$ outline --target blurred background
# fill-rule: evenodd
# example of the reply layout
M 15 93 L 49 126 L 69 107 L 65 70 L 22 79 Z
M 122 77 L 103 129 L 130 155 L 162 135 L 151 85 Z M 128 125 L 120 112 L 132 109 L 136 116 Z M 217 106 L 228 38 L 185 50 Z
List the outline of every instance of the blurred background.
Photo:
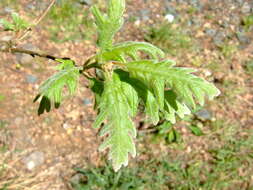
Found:
M 86 87 L 89 83 L 81 78 L 78 92 L 74 97 L 66 98 L 60 108 L 39 116 L 37 115 L 38 103 L 32 103 L 37 94 L 39 85 L 54 72 L 55 63 L 46 59 L 20 54 L 0 53 L 0 190 L 66 190 L 70 189 L 79 190 L 194 190 L 253 190 L 253 42 L 253 1 L 247 0 L 127 0 L 124 26 L 116 36 L 117 42 L 129 40 L 150 42 L 164 50 L 168 58 L 176 61 L 178 66 L 192 67 L 198 70 L 196 74 L 215 84 L 221 91 L 221 95 L 213 101 L 206 103 L 205 107 L 199 107 L 190 115 L 173 125 L 169 123 L 161 123 L 157 126 L 149 125 L 141 113 L 135 120 L 139 130 L 136 141 L 138 154 L 136 158 L 131 158 L 128 167 L 114 173 L 104 153 L 98 153 L 97 149 L 102 139 L 97 136 L 97 130 L 90 127 L 96 115 L 93 109 L 93 95 Z M 106 6 L 106 0 L 58 0 L 47 15 L 30 36 L 19 47 L 36 51 L 42 51 L 61 57 L 70 57 L 79 65 L 96 52 L 96 28 L 89 8 L 95 3 L 103 10 Z M 0 17 L 8 20 L 14 11 L 28 22 L 33 22 L 48 6 L 51 1 L 21 0 L 0 0 Z M 11 33 L 0 30 L 0 40 L 5 40 L 11 37 Z

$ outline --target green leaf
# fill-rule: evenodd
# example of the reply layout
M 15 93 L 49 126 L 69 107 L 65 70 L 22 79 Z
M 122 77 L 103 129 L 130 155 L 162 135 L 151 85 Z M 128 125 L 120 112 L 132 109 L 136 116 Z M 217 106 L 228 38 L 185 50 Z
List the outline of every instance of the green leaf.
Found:
M 0 23 L 3 27 L 5 30 L 10 30 L 14 31 L 15 29 L 15 28 L 14 24 L 11 23 L 4 19 L 0 19 Z
M 102 51 L 103 51 L 112 47 L 113 39 L 116 32 L 120 29 L 123 24 L 124 20 L 123 18 L 123 14 L 125 7 L 125 1 L 123 0 L 109 0 L 107 14 L 102 14 L 99 9 L 95 6 L 92 7 L 91 10 L 94 16 L 98 31 L 98 44 Z
M 190 125 L 188 126 L 192 133 L 197 136 L 201 136 L 204 135 L 204 134 L 200 128 L 198 126 L 194 125 Z
M 13 13 L 11 14 L 12 22 L 10 22 L 4 19 L 0 19 L 0 24 L 2 24 L 4 29 L 7 30 L 15 31 L 15 32 L 26 29 L 27 28 L 31 25 L 30 24 L 19 16 L 18 13 Z
M 205 104 L 204 103 L 204 97 L 207 96 L 212 99 L 216 96 L 218 96 L 220 92 L 213 84 L 206 81 L 190 73 L 195 72 L 195 70 L 187 68 L 172 67 L 171 63 L 167 62 L 163 62 L 157 63 L 150 61 L 145 60 L 143 61 L 137 61 L 126 63 L 126 67 L 133 77 L 140 78 L 144 83 L 148 84 L 152 84 L 152 81 L 156 80 L 158 81 L 165 80 L 166 85 L 176 92 L 177 96 L 185 103 L 190 106 L 194 108 L 196 107 L 195 100 L 201 105 Z M 158 94 L 156 91 L 156 98 L 163 92 L 159 91 Z M 151 89 L 154 89 L 154 85 L 150 85 Z
M 97 116 L 93 124 L 93 128 L 99 128 L 107 117 L 109 113 L 107 109 L 102 109 L 103 106 L 101 106 L 100 112 Z
M 162 125 L 157 126 L 158 130 L 159 130 L 159 134 L 162 135 L 169 132 L 172 128 L 172 124 L 170 122 L 166 121 L 161 124 Z
M 100 132 L 100 136 L 106 136 L 106 139 L 100 147 L 101 152 L 109 147 L 109 157 L 112 161 L 113 167 L 115 171 L 118 171 L 122 165 L 126 166 L 128 163 L 128 153 L 130 153 L 134 158 L 136 154 L 135 146 L 133 140 L 136 136 L 136 130 L 131 118 L 136 112 L 136 106 L 138 102 L 138 98 L 137 94 L 132 86 L 120 80 L 120 76 L 114 71 L 112 78 L 107 76 L 106 80 L 104 84 L 104 89 L 99 106 L 100 113 L 97 118 L 95 124 L 95 128 L 102 124 L 102 120 L 107 120 L 107 122 Z
M 130 115 L 133 117 L 137 114 L 139 101 L 138 99 L 138 95 L 136 91 L 130 84 L 123 82 L 122 83 L 122 91 L 127 99 L 128 104 L 130 107 Z
M 104 52 L 100 55 L 106 63 L 106 61 L 114 61 L 127 62 L 127 56 L 133 59 L 134 60 L 139 60 L 139 58 L 138 51 L 142 51 L 148 54 L 152 59 L 156 59 L 156 60 L 160 57 L 164 57 L 164 55 L 163 51 L 155 46 L 152 45 L 152 44 L 144 42 L 133 42 L 129 41 L 131 42 L 125 42 L 117 44 L 116 44 L 109 50 Z
M 170 130 L 167 136 L 167 139 L 166 139 L 168 143 L 179 142 L 181 136 L 180 133 L 179 133 L 173 128 L 174 129 Z
M 174 124 L 176 121 L 176 114 L 182 119 L 186 115 L 191 113 L 190 109 L 183 103 L 180 103 L 177 99 L 177 95 L 171 90 L 167 90 L 169 91 L 165 91 L 165 104 L 164 115 L 165 119 L 169 121 Z
M 176 140 L 176 136 L 175 135 L 174 130 L 171 130 L 168 134 L 167 139 L 168 137 L 168 142 L 171 143 L 175 141 Z
M 49 78 L 40 86 L 39 90 L 39 94 L 36 98 L 35 101 L 41 97 L 42 97 L 41 104 L 40 102 L 41 105 L 45 102 L 50 104 L 50 102 L 54 102 L 57 108 L 59 106 L 62 100 L 62 92 L 65 86 L 66 87 L 67 87 L 69 91 L 69 94 L 72 95 L 74 94 L 77 88 L 79 77 L 79 68 L 75 67 L 74 62 L 71 60 L 57 60 L 62 63 L 56 68 L 60 71 Z M 44 112 L 43 111 L 44 106 L 40 107 L 42 110 L 39 111 L 39 114 Z M 49 111 L 50 110 L 50 106 L 45 110 Z
M 154 125 L 156 125 L 159 121 L 159 105 L 158 105 L 156 100 L 152 93 L 148 90 L 146 90 L 147 95 L 145 96 L 147 96 L 145 102 L 145 113 L 151 120 Z
M 148 89 L 147 85 L 145 84 L 141 81 L 135 78 L 131 78 L 129 75 L 129 73 L 119 69 L 115 70 L 115 71 L 119 76 L 121 80 L 129 84 L 134 88 L 137 93 L 139 98 L 141 98 L 142 101 L 145 106 L 145 113 L 149 118 L 154 125 L 156 125 L 159 121 L 159 106 L 155 97 L 152 92 Z

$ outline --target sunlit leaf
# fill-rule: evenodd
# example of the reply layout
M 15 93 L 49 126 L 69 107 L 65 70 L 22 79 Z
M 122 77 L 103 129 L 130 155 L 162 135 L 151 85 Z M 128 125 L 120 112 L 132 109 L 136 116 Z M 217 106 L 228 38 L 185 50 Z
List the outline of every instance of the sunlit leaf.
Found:
M 65 86 L 68 90 L 70 95 L 73 95 L 76 91 L 79 79 L 79 68 L 75 67 L 74 62 L 70 60 L 57 60 L 62 63 L 58 67 L 57 65 L 58 72 L 49 78 L 40 86 L 39 91 L 39 96 L 36 97 L 35 101 L 40 97 L 42 97 L 40 104 L 44 104 L 45 102 L 48 104 L 54 102 L 56 106 L 54 107 L 58 107 L 62 100 L 62 93 Z M 43 106 L 41 107 L 40 105 L 40 109 L 39 114 L 43 113 Z M 48 111 L 51 110 L 47 108 L 46 110 Z
M 104 89 L 101 99 L 101 101 L 98 107 L 100 112 L 95 122 L 95 128 L 102 124 L 103 120 L 107 120 L 105 125 L 100 132 L 100 136 L 107 136 L 105 140 L 100 147 L 101 152 L 109 147 L 109 157 L 112 161 L 113 167 L 115 171 L 119 170 L 122 166 L 126 166 L 128 163 L 128 153 L 130 153 L 134 158 L 136 154 L 135 146 L 133 140 L 136 136 L 136 129 L 130 117 L 136 115 L 136 108 L 138 104 L 138 96 L 133 87 L 125 82 L 121 81 L 119 75 L 115 72 L 112 77 L 107 77 L 105 82 Z

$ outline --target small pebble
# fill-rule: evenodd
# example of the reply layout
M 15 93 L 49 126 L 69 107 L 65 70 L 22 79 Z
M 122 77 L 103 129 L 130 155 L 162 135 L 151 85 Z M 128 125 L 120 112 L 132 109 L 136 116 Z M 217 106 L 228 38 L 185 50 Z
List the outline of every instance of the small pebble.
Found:
M 36 76 L 32 75 L 27 75 L 26 78 L 26 82 L 32 84 L 36 83 L 38 79 Z
M 172 23 L 173 22 L 175 18 L 174 15 L 170 14 L 167 14 L 165 17 L 166 20 L 170 23 Z
M 89 99 L 85 98 L 83 101 L 83 104 L 86 105 L 91 105 L 92 103 L 93 102 Z
M 43 164 L 45 160 L 44 153 L 39 151 L 35 151 L 37 152 L 34 152 L 29 155 L 23 159 L 23 162 L 28 170 L 32 170 L 39 166 Z
M 212 120 L 212 112 L 208 111 L 210 110 L 204 109 L 202 109 L 197 112 L 195 114 L 197 118 L 203 121 Z

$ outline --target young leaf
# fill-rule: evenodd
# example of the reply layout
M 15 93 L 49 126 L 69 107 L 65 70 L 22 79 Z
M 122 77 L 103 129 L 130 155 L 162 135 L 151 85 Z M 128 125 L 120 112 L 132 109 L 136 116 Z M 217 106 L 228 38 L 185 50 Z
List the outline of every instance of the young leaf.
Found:
M 182 119 L 186 114 L 190 114 L 191 112 L 187 106 L 183 103 L 180 103 L 177 99 L 177 95 L 171 90 L 167 90 L 169 91 L 165 91 L 165 104 L 164 115 L 165 119 L 169 121 L 173 124 L 176 122 L 176 118 L 175 114 L 176 114 Z
M 58 65 L 57 68 L 60 71 L 49 78 L 40 86 L 39 91 L 39 95 L 36 97 L 35 102 L 39 97 L 43 97 L 40 103 L 42 106 L 42 103 L 46 100 L 47 100 L 47 104 L 51 102 L 54 102 L 58 107 L 61 102 L 62 98 L 62 92 L 64 87 L 66 86 L 69 90 L 69 94 L 72 95 L 74 94 L 77 88 L 79 77 L 79 68 L 75 67 L 74 62 L 71 60 L 57 60 L 63 64 Z M 43 110 L 40 110 L 38 114 L 43 113 Z M 50 110 L 50 106 L 49 109 L 46 109 L 47 111 Z M 40 106 L 41 109 L 43 109 L 43 105 L 42 107 Z
M 156 125 L 159 121 L 159 106 L 155 97 L 153 94 L 146 85 L 141 81 L 135 78 L 131 78 L 129 75 L 129 73 L 119 69 L 115 70 L 115 71 L 119 76 L 121 80 L 129 84 L 134 88 L 138 95 L 138 96 L 142 101 L 145 106 L 145 113 L 149 118 L 154 125 Z
M 106 139 L 100 147 L 101 152 L 109 147 L 109 157 L 112 161 L 113 167 L 115 171 L 118 171 L 122 165 L 126 166 L 128 163 L 128 153 L 130 153 L 134 158 L 136 154 L 135 146 L 133 140 L 136 136 L 136 130 L 134 125 L 130 117 L 136 115 L 136 109 L 138 102 L 138 98 L 137 94 L 134 89 L 128 84 L 122 81 L 117 73 L 113 73 L 113 77 L 107 77 L 104 85 L 104 89 L 99 106 L 100 113 L 96 119 L 95 126 L 97 127 L 101 124 L 103 120 L 107 119 L 108 122 L 106 124 L 100 132 L 100 136 L 108 135 Z
M 109 50 L 102 53 L 101 57 L 102 57 L 104 61 L 119 61 L 124 63 L 127 61 L 126 56 L 127 56 L 131 57 L 133 61 L 138 60 L 139 60 L 138 51 L 142 51 L 146 53 L 152 57 L 152 58 L 157 60 L 160 56 L 162 58 L 165 56 L 164 55 L 163 51 L 149 43 L 143 42 L 133 42 L 129 41 L 131 42 L 125 42 L 117 44 L 116 44 Z
M 166 139 L 168 143 L 179 142 L 181 136 L 179 132 L 173 128 L 171 129 L 173 130 L 170 130 L 167 136 L 167 139 Z
M 159 132 L 157 132 L 161 135 L 166 134 L 172 129 L 172 124 L 170 122 L 166 121 L 161 124 L 162 125 L 157 126 Z
M 0 24 L 3 26 L 4 30 L 9 30 L 14 31 L 15 29 L 15 28 L 14 24 L 11 23 L 4 19 L 0 19 Z
M 127 100 L 128 104 L 130 108 L 130 116 L 134 117 L 137 114 L 138 110 L 138 106 L 139 102 L 138 95 L 134 88 L 129 84 L 124 82 L 122 82 L 122 90 Z
M 204 134 L 200 128 L 198 126 L 194 125 L 190 125 L 188 126 L 192 133 L 197 136 L 202 136 Z
M 29 27 L 31 25 L 23 19 L 16 13 L 12 13 L 11 16 L 12 18 L 12 22 L 10 22 L 4 19 L 0 19 L 0 24 L 2 24 L 4 29 L 6 30 L 17 31 L 15 32 L 22 30 L 23 30 Z
M 123 24 L 124 20 L 123 18 L 123 14 L 125 7 L 125 1 L 123 0 L 109 0 L 108 14 L 102 14 L 99 9 L 95 6 L 94 5 L 91 9 L 94 16 L 98 31 L 98 44 L 102 51 L 103 51 L 112 47 L 113 42 L 113 38 L 116 32 L 120 29 Z
M 195 72 L 195 70 L 187 68 L 172 67 L 170 63 L 165 62 L 155 63 L 152 61 L 148 61 L 140 61 L 130 62 L 125 65 L 133 77 L 140 78 L 144 83 L 148 84 L 152 84 L 152 80 L 165 80 L 165 83 L 181 98 L 183 102 L 195 108 L 196 104 L 195 105 L 194 96 L 196 101 L 203 105 L 204 101 L 204 96 L 207 95 L 211 100 L 220 93 L 218 89 L 212 84 L 190 73 Z M 151 86 L 152 89 L 155 86 Z M 157 93 L 156 96 L 160 96 Z M 158 92 L 161 93 L 163 92 Z

